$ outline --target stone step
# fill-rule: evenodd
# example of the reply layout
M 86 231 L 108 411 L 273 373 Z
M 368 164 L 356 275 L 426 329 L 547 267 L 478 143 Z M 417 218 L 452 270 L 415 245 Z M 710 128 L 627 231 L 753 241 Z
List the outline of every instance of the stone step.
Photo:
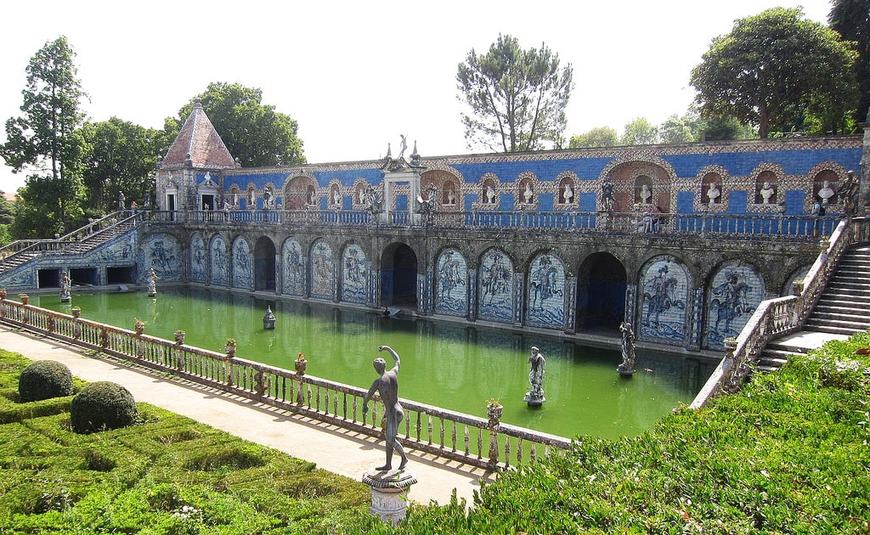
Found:
M 830 278 L 833 281 L 852 282 L 870 285 L 870 274 L 866 274 L 859 272 L 851 272 L 839 270 Z
M 765 347 L 764 352 L 774 352 L 788 355 L 793 354 L 805 354 L 809 351 L 807 348 L 795 346 L 791 346 L 787 344 L 778 343 L 775 341 L 768 343 Z
M 811 326 L 815 327 L 819 326 L 844 328 L 849 329 L 853 329 L 857 331 L 862 331 L 870 329 L 870 322 L 863 322 L 855 319 L 849 320 L 819 318 L 812 316 L 806 321 L 806 326 Z
M 870 299 L 864 299 L 848 294 L 842 296 L 838 296 L 825 292 L 820 298 L 817 305 L 850 308 L 864 308 L 870 306 Z
M 845 256 L 840 259 L 840 266 L 854 266 L 863 268 L 866 267 L 870 267 L 870 258 L 865 259 L 845 257 Z
M 817 312 L 831 314 L 845 315 L 870 318 L 870 303 L 867 303 L 868 306 L 842 306 L 823 304 L 820 299 L 813 311 L 813 315 Z
M 870 314 L 864 313 L 832 312 L 821 310 L 819 310 L 817 306 L 812 312 L 809 319 L 826 320 L 832 320 L 852 322 L 870 325 Z
M 775 372 L 779 370 L 779 367 L 776 367 L 764 364 L 760 362 L 759 363 L 756 367 L 756 371 L 767 373 L 771 373 Z
M 866 331 L 866 329 L 857 329 L 838 327 L 833 327 L 821 325 L 811 325 L 807 324 L 803 329 L 807 331 L 828 333 L 831 334 L 836 334 L 851 335 L 862 332 Z
M 858 283 L 834 281 L 832 280 L 829 284 L 824 293 L 827 293 L 830 289 L 835 293 L 853 294 L 859 296 L 867 295 L 870 296 L 870 285 Z

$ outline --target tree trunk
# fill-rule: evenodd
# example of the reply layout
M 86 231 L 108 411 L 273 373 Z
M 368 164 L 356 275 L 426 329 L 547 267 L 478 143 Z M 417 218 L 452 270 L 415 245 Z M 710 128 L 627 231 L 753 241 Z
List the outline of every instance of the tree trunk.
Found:
M 759 136 L 761 139 L 765 139 L 768 137 L 770 125 L 769 124 L 770 120 L 768 111 L 766 105 L 762 104 L 759 108 Z

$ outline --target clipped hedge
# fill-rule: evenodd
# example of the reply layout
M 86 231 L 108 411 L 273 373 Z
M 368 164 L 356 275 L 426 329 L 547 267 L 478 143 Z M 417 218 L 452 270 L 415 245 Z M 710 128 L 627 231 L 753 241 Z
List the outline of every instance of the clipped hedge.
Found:
M 76 433 L 89 433 L 107 429 L 117 429 L 131 425 L 135 420 L 137 414 L 135 401 L 131 393 L 121 385 L 106 381 L 102 381 L 88 384 L 73 398 L 70 410 L 70 420 L 72 428 Z
M 18 389 L 21 402 L 39 401 L 52 398 L 70 396 L 73 392 L 73 380 L 71 372 L 64 364 L 54 361 L 47 360 L 34 362 L 26 367 L 21 372 L 19 379 Z

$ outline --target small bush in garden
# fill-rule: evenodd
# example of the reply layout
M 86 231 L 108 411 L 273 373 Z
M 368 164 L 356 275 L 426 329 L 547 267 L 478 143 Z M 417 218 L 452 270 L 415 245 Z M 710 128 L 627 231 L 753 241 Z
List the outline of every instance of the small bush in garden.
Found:
M 38 401 L 51 398 L 69 396 L 73 391 L 73 381 L 71 371 L 64 365 L 55 361 L 39 361 L 31 364 L 22 370 L 19 379 L 19 394 L 21 402 Z
M 85 467 L 89 470 L 104 472 L 108 472 L 112 470 L 116 467 L 116 463 L 114 460 L 95 450 L 87 450 L 84 455 L 85 461 Z
M 135 400 L 128 390 L 122 386 L 111 382 L 102 381 L 89 384 L 72 399 L 70 417 L 71 428 L 77 433 L 88 433 L 106 429 L 115 429 L 131 425 L 135 421 L 137 414 Z
M 186 463 L 185 467 L 189 469 L 206 471 L 224 469 L 243 469 L 261 466 L 266 463 L 252 448 L 232 447 L 202 452 L 193 457 Z

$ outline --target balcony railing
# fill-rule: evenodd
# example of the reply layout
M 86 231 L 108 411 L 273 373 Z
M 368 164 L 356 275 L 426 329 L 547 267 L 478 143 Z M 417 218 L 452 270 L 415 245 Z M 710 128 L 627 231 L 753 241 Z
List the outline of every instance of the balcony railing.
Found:
M 291 226 L 306 225 L 320 225 L 446 229 L 527 229 L 560 232 L 665 235 L 711 235 L 731 237 L 759 237 L 793 239 L 812 239 L 831 234 L 839 221 L 837 216 L 819 216 L 803 215 L 698 213 L 690 214 L 629 212 L 508 212 L 486 211 L 460 212 L 438 212 L 428 215 L 402 211 L 374 214 L 364 211 L 306 210 L 287 211 L 278 210 L 238 210 L 234 211 L 160 211 L 149 213 L 153 221 L 168 223 L 227 224 L 267 224 Z
M 383 405 L 374 399 L 368 415 L 362 415 L 362 402 L 366 393 L 364 389 L 191 346 L 36 307 L 4 298 L 0 303 L 0 322 L 19 327 L 56 339 L 131 361 L 154 370 L 171 373 L 189 380 L 370 436 L 380 437 Z M 403 399 L 401 403 L 405 414 L 399 437 L 405 445 L 424 452 L 475 466 L 492 469 L 524 463 L 548 452 L 550 448 L 565 449 L 571 445 L 569 439 L 499 422 L 500 413 L 483 418 Z

